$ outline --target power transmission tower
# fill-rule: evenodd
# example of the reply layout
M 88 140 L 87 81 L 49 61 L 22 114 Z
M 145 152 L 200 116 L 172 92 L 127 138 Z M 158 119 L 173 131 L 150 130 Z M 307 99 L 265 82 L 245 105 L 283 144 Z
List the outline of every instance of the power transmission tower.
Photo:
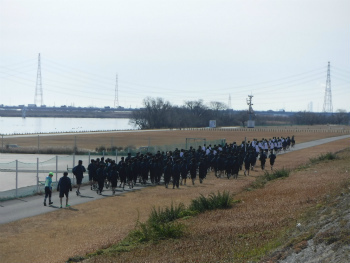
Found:
M 116 74 L 116 81 L 115 92 L 114 107 L 115 108 L 119 107 L 118 92 L 118 74 Z
M 40 106 L 44 105 L 43 104 L 43 93 L 42 86 L 41 71 L 41 67 L 40 54 L 39 52 L 38 59 L 38 67 L 37 71 L 36 88 L 35 93 L 34 104 L 37 105 L 40 101 Z
M 325 92 L 323 108 L 323 112 L 333 112 L 332 100 L 331 87 L 330 70 L 330 62 L 328 62 L 327 78 Z
M 228 109 L 231 110 L 232 108 L 231 100 L 231 96 L 229 93 L 228 105 Z

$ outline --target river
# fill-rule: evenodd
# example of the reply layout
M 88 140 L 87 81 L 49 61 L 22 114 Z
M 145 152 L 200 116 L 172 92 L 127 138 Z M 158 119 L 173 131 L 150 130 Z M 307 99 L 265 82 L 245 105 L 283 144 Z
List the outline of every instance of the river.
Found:
M 56 118 L 30 117 L 25 118 L 17 117 L 0 117 L 0 134 L 3 135 L 41 133 L 49 133 L 72 132 L 97 131 L 120 130 L 124 130 L 137 129 L 133 125 L 129 123 L 130 119 L 124 118 Z

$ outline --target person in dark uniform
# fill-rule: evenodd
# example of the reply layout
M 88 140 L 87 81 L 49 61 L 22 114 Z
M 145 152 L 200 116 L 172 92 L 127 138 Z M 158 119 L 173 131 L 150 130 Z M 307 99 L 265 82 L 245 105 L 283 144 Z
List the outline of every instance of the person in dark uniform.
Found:
M 188 173 L 188 169 L 187 164 L 185 159 L 183 159 L 180 164 L 180 168 L 181 180 L 181 186 L 184 182 L 184 185 L 186 185 L 186 182 Z
M 276 156 L 273 152 L 273 151 L 272 149 L 269 156 L 270 162 L 271 170 L 273 170 L 273 166 L 275 162 Z
M 72 191 L 72 186 L 70 178 L 68 176 L 68 172 L 64 172 L 63 177 L 61 177 L 58 183 L 57 187 L 57 191 L 59 191 L 60 203 L 60 208 L 62 208 L 62 200 L 65 195 L 66 197 L 66 207 L 69 207 L 68 201 L 69 191 Z
M 250 155 L 247 151 L 246 157 L 245 155 L 244 162 L 245 168 L 244 175 L 247 176 L 247 171 L 248 173 L 248 177 L 249 175 L 250 166 L 251 162 L 250 159 Z
M 235 154 L 233 158 L 232 169 L 232 174 L 234 179 L 238 179 L 239 167 L 240 167 L 239 160 L 238 156 L 236 155 Z
M 195 158 L 192 158 L 189 166 L 190 176 L 191 176 L 192 184 L 194 185 L 195 180 L 196 178 L 197 168 L 197 164 Z
M 172 176 L 173 180 L 173 190 L 175 187 L 179 188 L 180 175 L 181 171 L 180 166 L 180 161 L 182 160 L 178 159 L 175 162 L 175 164 L 173 166 Z
M 200 161 L 198 169 L 199 171 L 199 178 L 201 184 L 206 176 L 207 172 L 207 165 L 204 158 L 203 157 Z
M 77 189 L 76 194 L 79 195 L 80 195 L 80 189 L 83 177 L 83 173 L 87 171 L 86 170 L 84 166 L 81 164 L 83 163 L 82 160 L 79 160 L 78 163 L 78 165 L 74 167 L 72 171 L 76 178 L 77 182 Z
M 264 151 L 262 150 L 261 150 L 259 159 L 261 164 L 261 169 L 263 170 L 265 169 L 265 165 L 267 157 Z
M 115 188 L 117 187 L 118 183 L 118 173 L 117 166 L 114 160 L 112 160 L 110 165 L 109 172 L 109 177 L 113 194 L 114 196 L 115 192 Z
M 97 176 L 98 188 L 97 193 L 101 195 L 104 187 L 105 177 L 105 165 L 102 163 L 100 163 L 100 165 L 98 169 L 97 170 Z
M 94 159 L 91 159 L 90 165 L 89 163 L 87 170 L 88 169 L 89 180 L 91 188 L 92 191 L 93 189 L 93 184 L 95 183 L 96 179 L 96 171 L 98 167 L 97 167 Z
M 126 169 L 127 169 L 126 165 L 127 166 L 125 162 L 123 161 L 124 162 L 119 162 L 118 166 L 119 173 L 120 187 L 122 187 L 123 191 L 126 183 L 127 173 Z
M 172 175 L 172 163 L 170 159 L 169 159 L 165 167 L 164 168 L 164 183 L 166 188 L 168 188 L 169 183 Z

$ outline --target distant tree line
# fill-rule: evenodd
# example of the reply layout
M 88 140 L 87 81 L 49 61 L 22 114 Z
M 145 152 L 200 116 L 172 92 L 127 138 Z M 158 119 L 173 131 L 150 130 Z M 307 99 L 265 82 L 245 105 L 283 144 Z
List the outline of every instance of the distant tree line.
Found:
M 146 97 L 143 102 L 143 107 L 132 112 L 131 122 L 141 129 L 176 128 L 201 127 L 209 127 L 209 120 L 216 120 L 217 126 L 245 126 L 249 118 L 248 111 L 234 111 L 222 102 L 212 101 L 206 106 L 202 100 L 190 101 L 185 101 L 183 106 L 179 106 L 173 105 L 169 102 L 161 98 L 156 98 Z M 334 114 L 326 115 L 321 113 L 301 112 L 296 113 L 288 117 L 283 116 L 253 115 L 252 117 L 255 121 L 255 125 L 291 125 L 295 124 L 302 125 L 329 124 L 349 124 L 349 114 L 344 111 L 340 111 Z

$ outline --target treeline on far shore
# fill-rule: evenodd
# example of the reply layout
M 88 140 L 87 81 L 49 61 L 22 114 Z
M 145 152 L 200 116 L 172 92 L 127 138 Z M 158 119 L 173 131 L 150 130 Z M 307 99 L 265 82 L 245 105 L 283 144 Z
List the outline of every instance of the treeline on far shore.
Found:
M 183 106 L 173 105 L 169 102 L 161 98 L 153 98 L 149 97 L 144 99 L 142 109 L 132 111 L 131 122 L 141 129 L 176 128 L 186 128 L 191 127 L 195 128 L 202 127 L 209 127 L 209 120 L 216 120 L 216 127 L 233 126 L 246 126 L 249 119 L 254 120 L 256 126 L 287 125 L 323 125 L 327 124 L 342 125 L 349 125 L 350 119 L 350 114 L 343 110 L 338 110 L 334 113 L 316 113 L 303 111 L 290 113 L 266 111 L 268 112 L 257 112 L 245 110 L 237 111 L 230 109 L 222 102 L 212 101 L 208 104 L 204 104 L 203 100 L 191 101 L 185 101 Z

